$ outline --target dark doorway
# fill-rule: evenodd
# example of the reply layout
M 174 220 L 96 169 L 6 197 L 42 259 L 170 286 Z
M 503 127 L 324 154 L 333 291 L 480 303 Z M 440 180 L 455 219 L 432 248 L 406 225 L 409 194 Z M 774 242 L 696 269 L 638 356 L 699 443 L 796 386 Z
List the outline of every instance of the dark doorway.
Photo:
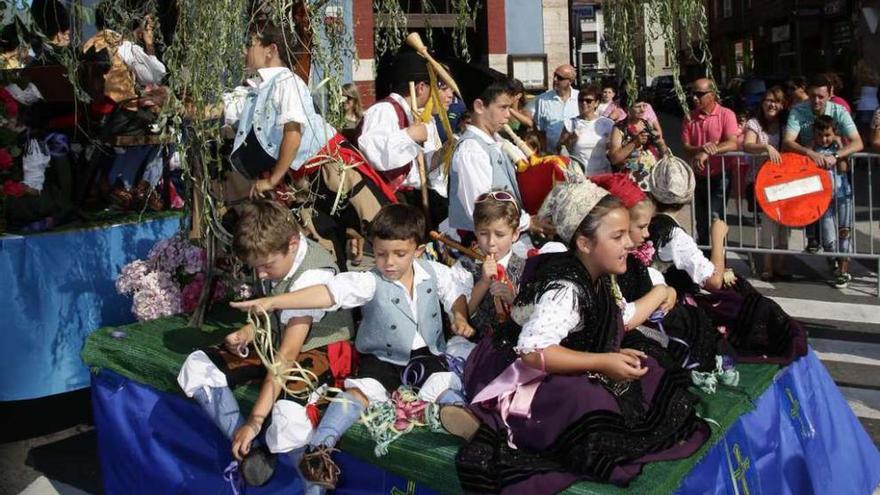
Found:
M 418 32 L 434 57 L 441 62 L 449 61 L 458 58 L 453 35 L 455 17 L 451 0 L 400 0 L 401 6 L 407 17 L 408 32 Z M 488 41 L 485 35 L 487 23 L 485 1 L 481 1 L 473 24 L 467 31 L 467 46 L 471 62 L 488 65 Z M 389 70 L 395 55 L 385 53 L 376 57 L 377 76 L 375 81 L 377 100 L 385 97 L 390 93 Z M 469 1 L 471 8 L 475 7 L 477 2 Z M 408 49 L 406 44 L 399 49 Z

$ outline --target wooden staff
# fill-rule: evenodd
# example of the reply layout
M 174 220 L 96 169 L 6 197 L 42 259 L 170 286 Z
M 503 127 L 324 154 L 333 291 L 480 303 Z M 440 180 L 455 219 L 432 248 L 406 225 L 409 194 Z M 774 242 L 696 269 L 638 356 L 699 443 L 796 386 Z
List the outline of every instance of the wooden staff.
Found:
M 406 38 L 406 43 L 416 51 L 421 56 L 425 59 L 441 80 L 449 87 L 461 98 L 463 98 L 457 84 L 442 64 L 438 62 L 431 56 L 417 32 L 412 32 Z
M 529 145 L 516 134 L 508 124 L 503 124 L 502 130 L 507 134 L 510 139 L 526 156 L 527 160 L 537 153 L 531 149 Z
M 417 157 L 417 163 L 419 175 L 420 188 L 422 204 L 426 218 L 427 223 L 430 224 L 430 219 L 428 202 L 427 175 L 424 155 L 420 148 Z M 413 81 L 409 81 L 410 99 L 410 103 L 413 114 L 416 120 L 423 123 L 418 111 L 415 84 Z
M 436 231 L 430 231 L 429 235 L 431 239 L 442 243 L 458 251 L 472 259 L 482 262 L 486 258 L 482 254 L 475 250 L 468 248 L 463 245 Z

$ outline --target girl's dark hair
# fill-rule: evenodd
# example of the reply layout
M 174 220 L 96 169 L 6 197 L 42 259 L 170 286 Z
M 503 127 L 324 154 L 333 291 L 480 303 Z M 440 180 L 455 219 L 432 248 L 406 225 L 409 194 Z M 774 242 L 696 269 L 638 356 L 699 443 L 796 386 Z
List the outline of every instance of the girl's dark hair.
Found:
M 595 240 L 596 232 L 600 225 L 603 218 L 612 211 L 620 208 L 626 209 L 622 201 L 615 196 L 609 194 L 602 198 L 582 220 L 571 239 L 570 248 L 574 252 L 576 249 L 576 242 L 579 237 L 585 237 L 590 240 Z
M 289 68 L 292 68 L 292 50 L 294 42 L 294 38 L 292 35 L 288 36 L 284 31 L 270 20 L 266 18 L 256 18 L 250 27 L 248 43 L 250 43 L 250 37 L 255 37 L 264 48 L 274 43 L 277 48 L 279 56 L 283 64 Z
M 418 245 L 423 244 L 426 227 L 425 217 L 420 209 L 410 205 L 402 204 L 391 204 L 382 208 L 373 219 L 369 227 L 369 239 L 392 240 L 413 240 Z
M 659 201 L 652 195 L 650 197 L 652 198 L 656 207 L 656 213 L 674 213 L 680 211 L 685 205 L 685 203 L 677 204 L 663 203 Z

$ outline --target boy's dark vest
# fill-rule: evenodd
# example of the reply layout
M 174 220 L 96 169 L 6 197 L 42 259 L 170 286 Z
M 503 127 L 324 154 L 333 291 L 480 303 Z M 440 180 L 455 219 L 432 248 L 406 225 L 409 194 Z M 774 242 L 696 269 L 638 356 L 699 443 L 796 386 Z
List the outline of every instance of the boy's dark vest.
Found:
M 346 310 L 327 312 L 319 322 L 313 323 L 306 339 L 301 348 L 301 352 L 307 351 L 340 341 L 350 340 L 354 326 L 351 312 Z M 339 269 L 328 251 L 310 239 L 306 239 L 307 252 L 303 261 L 294 273 L 277 283 L 270 291 L 270 295 L 279 295 L 288 292 L 295 281 L 304 273 L 309 270 L 318 269 L 332 270 L 336 274 Z M 284 330 L 280 323 L 280 312 L 276 311 L 272 313 L 273 336 L 273 344 L 277 350 L 282 340 Z

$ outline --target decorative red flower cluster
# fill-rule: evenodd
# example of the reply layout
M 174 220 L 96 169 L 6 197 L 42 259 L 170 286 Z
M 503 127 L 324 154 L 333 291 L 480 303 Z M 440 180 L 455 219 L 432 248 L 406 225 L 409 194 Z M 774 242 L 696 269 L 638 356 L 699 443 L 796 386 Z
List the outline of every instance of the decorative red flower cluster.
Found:
M 3 108 L 5 116 L 10 119 L 15 119 L 18 115 L 18 105 L 17 101 L 13 98 L 9 91 L 4 88 L 0 87 L 0 103 L 2 103 Z
M 25 191 L 24 185 L 20 182 L 8 179 L 3 183 L 2 192 L 5 195 L 15 197 L 19 197 L 23 195 Z

